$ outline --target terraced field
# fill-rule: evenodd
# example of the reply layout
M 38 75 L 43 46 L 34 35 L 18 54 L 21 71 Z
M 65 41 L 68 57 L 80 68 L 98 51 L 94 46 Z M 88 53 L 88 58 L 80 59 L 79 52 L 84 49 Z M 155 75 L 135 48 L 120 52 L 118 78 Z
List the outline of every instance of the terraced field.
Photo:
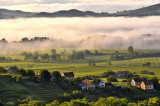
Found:
M 30 85 L 31 88 L 33 92 L 35 92 L 38 96 L 40 98 L 43 100 L 45 100 L 46 103 L 50 103 L 51 102 L 58 96 L 63 94 L 65 92 L 63 91 L 59 88 L 58 87 L 57 85 L 53 84 L 45 84 L 41 85 L 41 84 L 34 83 Z

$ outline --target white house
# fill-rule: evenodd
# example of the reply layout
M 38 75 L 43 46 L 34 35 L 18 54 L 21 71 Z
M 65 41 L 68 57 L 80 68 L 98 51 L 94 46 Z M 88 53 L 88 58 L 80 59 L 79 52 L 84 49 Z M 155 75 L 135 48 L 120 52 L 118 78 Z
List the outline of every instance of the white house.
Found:
M 80 83 L 80 85 L 83 91 L 84 90 L 94 90 L 95 88 L 95 84 L 88 80 L 83 80 L 81 85 Z
M 97 78 L 95 79 L 94 79 L 93 83 L 97 86 L 95 87 L 104 88 L 105 87 L 105 83 L 104 80 L 102 80 L 98 78 Z

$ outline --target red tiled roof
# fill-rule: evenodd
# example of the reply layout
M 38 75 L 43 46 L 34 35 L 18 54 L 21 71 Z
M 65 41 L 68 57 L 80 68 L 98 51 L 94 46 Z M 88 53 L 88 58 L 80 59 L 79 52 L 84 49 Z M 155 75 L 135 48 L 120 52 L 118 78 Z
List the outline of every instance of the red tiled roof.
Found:
M 82 80 L 82 83 L 86 84 L 90 84 L 92 82 L 88 80 Z
M 74 76 L 74 73 L 72 72 L 66 72 L 64 73 L 63 73 L 65 77 L 69 77 Z

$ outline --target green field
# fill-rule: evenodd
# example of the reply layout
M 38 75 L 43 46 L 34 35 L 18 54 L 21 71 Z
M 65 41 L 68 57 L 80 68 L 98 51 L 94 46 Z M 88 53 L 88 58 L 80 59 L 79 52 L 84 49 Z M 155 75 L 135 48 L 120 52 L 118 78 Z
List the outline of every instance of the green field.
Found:
M 119 71 L 127 70 L 131 72 L 136 72 L 134 73 L 140 74 L 140 71 L 145 70 L 147 70 L 155 73 L 157 77 L 159 77 L 160 79 L 160 58 L 158 57 L 148 58 L 144 58 L 141 60 L 141 58 L 128 60 L 114 61 L 112 61 L 112 64 L 109 68 L 107 65 L 108 63 L 104 61 L 108 59 L 107 55 L 102 55 L 104 56 L 94 56 L 96 57 L 89 56 L 91 57 L 87 56 L 85 59 L 87 60 L 89 58 L 94 58 L 95 62 L 96 62 L 96 66 L 89 66 L 87 62 L 86 61 L 77 63 L 42 63 L 28 62 L 24 62 L 6 63 L 0 63 L 0 66 L 5 67 L 6 69 L 12 66 L 16 66 L 20 68 L 28 69 L 32 69 L 36 71 L 37 74 L 37 71 L 45 69 L 49 70 L 50 72 L 54 71 L 67 72 L 72 71 L 74 72 L 76 77 L 78 77 L 88 75 L 99 75 L 108 70 Z M 142 66 L 142 64 L 143 63 L 145 63 L 150 61 L 151 65 L 150 67 L 146 67 Z M 140 75 L 143 76 L 147 76 L 145 75 Z

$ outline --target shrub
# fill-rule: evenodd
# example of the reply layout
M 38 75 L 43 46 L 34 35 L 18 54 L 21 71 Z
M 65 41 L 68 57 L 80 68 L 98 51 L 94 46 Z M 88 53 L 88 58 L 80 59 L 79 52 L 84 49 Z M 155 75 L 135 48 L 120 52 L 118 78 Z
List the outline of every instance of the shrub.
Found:
M 114 76 L 112 75 L 108 77 L 107 80 L 109 82 L 118 82 L 117 78 Z
M 30 76 L 31 77 L 35 75 L 35 72 L 34 71 L 29 69 L 29 70 L 26 71 L 27 76 Z

